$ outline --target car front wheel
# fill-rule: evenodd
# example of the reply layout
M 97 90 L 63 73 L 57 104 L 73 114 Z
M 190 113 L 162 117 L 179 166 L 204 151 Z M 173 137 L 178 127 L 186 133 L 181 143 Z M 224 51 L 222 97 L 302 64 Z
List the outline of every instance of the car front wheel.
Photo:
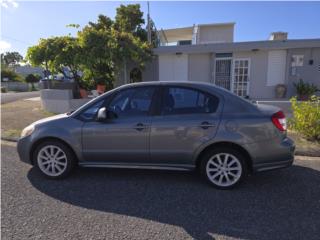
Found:
M 74 167 L 75 163 L 75 158 L 73 153 L 68 146 L 58 141 L 47 141 L 40 144 L 36 149 L 34 155 L 34 161 L 35 165 L 40 171 L 44 175 L 49 178 L 57 179 L 62 178 L 68 176 Z
M 202 173 L 206 178 L 210 184 L 217 188 L 222 189 L 229 189 L 234 187 L 241 182 L 246 175 L 247 169 L 244 158 L 241 153 L 235 150 L 230 149 L 226 148 L 220 148 L 209 152 L 205 155 L 201 165 L 201 169 Z

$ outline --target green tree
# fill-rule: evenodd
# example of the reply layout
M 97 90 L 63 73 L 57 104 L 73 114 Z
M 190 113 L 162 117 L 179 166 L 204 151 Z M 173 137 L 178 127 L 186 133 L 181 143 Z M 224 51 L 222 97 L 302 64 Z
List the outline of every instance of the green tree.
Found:
M 147 32 L 142 26 L 145 22 L 143 18 L 143 12 L 141 12 L 139 4 L 130 4 L 126 6 L 121 5 L 117 10 L 114 27 L 116 31 L 115 37 L 117 42 L 119 46 L 116 50 L 114 61 L 117 67 L 117 73 L 119 74 L 122 67 L 125 82 L 128 83 L 127 68 L 128 64 L 133 65 L 139 68 L 144 69 L 146 62 L 150 60 L 152 55 L 152 44 L 147 43 Z
M 48 71 L 55 72 L 55 73 L 59 72 L 67 77 L 74 77 L 77 82 L 80 77 L 78 73 L 80 70 L 81 61 L 80 60 L 82 57 L 82 50 L 79 44 L 78 39 L 73 37 L 67 36 L 60 37 L 54 37 L 46 39 L 41 39 L 38 45 L 29 48 L 27 52 L 27 58 L 33 66 L 42 66 Z M 71 76 L 67 76 L 64 70 L 67 67 L 73 75 Z
M 122 4 L 117 10 L 114 22 L 109 17 L 99 14 L 97 23 L 91 22 L 78 33 L 79 41 L 84 53 L 83 63 L 86 69 L 85 72 L 86 77 L 90 76 L 94 79 L 96 83 L 106 83 L 110 89 L 111 88 L 116 77 L 120 76 L 122 71 L 125 82 L 128 82 L 127 70 L 127 66 L 133 66 L 143 69 L 146 62 L 150 60 L 152 45 L 147 42 L 147 33 L 143 26 L 145 22 L 143 18 L 143 12 L 141 12 L 139 4 L 130 4 L 126 6 Z
M 108 17 L 104 15 L 100 14 L 98 17 L 98 19 L 97 23 L 92 22 L 90 21 L 88 25 L 94 29 L 97 30 L 102 30 L 109 31 L 111 28 L 113 24 L 113 21 Z
M 115 21 L 104 15 L 99 15 L 97 22 L 89 22 L 78 34 L 76 38 L 70 36 L 54 37 L 40 40 L 38 45 L 30 47 L 27 52 L 27 60 L 33 65 L 45 67 L 46 72 L 61 72 L 65 75 L 64 68 L 68 68 L 77 82 L 81 84 L 84 78 L 88 82 L 92 79 L 97 83 L 107 84 L 108 88 L 112 88 L 115 78 L 119 76 L 123 70 L 125 81 L 129 82 L 126 75 L 128 63 L 142 69 L 151 57 L 152 44 L 147 43 L 147 34 L 145 29 L 143 29 L 144 20 L 139 4 L 132 4 L 127 6 L 121 5 L 117 10 Z M 85 74 L 82 80 L 78 74 L 80 70 Z M 76 24 L 70 24 L 69 27 L 80 27 Z
M 5 64 L 7 66 L 12 65 L 16 65 L 23 60 L 23 58 L 21 54 L 17 52 L 7 52 L 5 53 L 1 53 L 1 62 Z
M 142 69 L 144 68 L 146 63 L 150 60 L 151 56 L 151 49 L 150 45 L 146 42 L 141 41 L 139 37 L 134 36 L 132 33 L 122 32 L 117 32 L 115 37 L 119 46 L 115 49 L 115 53 L 114 62 L 116 67 L 117 74 L 121 74 L 120 73 L 123 68 L 124 78 L 125 82 L 128 83 L 127 68 L 128 65 L 132 65 Z
M 141 12 L 140 8 L 140 4 L 130 4 L 126 6 L 121 4 L 120 7 L 118 7 L 116 11 L 115 24 L 115 29 L 121 32 L 124 32 L 136 34 L 145 22 L 143 18 L 143 12 Z
M 38 66 L 42 66 L 46 69 L 47 77 L 49 72 L 54 73 L 61 73 L 67 78 L 73 78 L 76 83 L 76 87 L 79 88 L 82 82 L 80 74 L 81 70 L 82 63 L 82 59 L 84 56 L 82 49 L 77 38 L 69 36 L 62 36 L 60 37 L 54 37 L 46 39 L 41 39 L 38 45 L 29 48 L 27 54 L 27 59 L 32 63 L 30 64 Z M 77 98 L 78 91 L 75 91 L 76 96 Z
M 56 37 L 54 40 L 54 49 L 56 49 L 55 55 L 53 59 L 52 60 L 52 65 L 54 70 L 60 72 L 66 77 L 70 77 L 74 78 L 77 83 L 79 83 L 81 77 L 80 77 L 79 73 L 81 69 L 81 60 L 83 56 L 82 49 L 79 44 L 79 43 L 78 39 L 73 37 L 67 36 L 64 36 L 60 37 Z M 66 76 L 65 68 L 67 68 L 71 73 L 71 77 L 70 75 Z
M 84 72 L 87 79 L 93 78 L 96 83 L 105 84 L 110 88 L 114 87 L 113 86 L 114 78 L 114 67 L 113 58 L 114 50 L 117 46 L 117 43 L 114 37 L 112 26 L 113 23 L 111 19 L 103 15 L 99 15 L 97 23 L 93 23 L 91 22 L 81 31 L 78 34 L 80 45 L 84 54 L 83 55 L 82 62 L 85 67 L 85 71 Z
M 42 66 L 45 70 L 45 76 L 48 77 L 50 72 L 50 71 L 54 71 L 54 67 L 53 64 L 55 56 L 57 50 L 55 42 L 55 38 L 49 38 L 47 39 L 40 39 L 39 43 L 36 45 L 28 48 L 26 56 L 26 59 L 34 66 Z

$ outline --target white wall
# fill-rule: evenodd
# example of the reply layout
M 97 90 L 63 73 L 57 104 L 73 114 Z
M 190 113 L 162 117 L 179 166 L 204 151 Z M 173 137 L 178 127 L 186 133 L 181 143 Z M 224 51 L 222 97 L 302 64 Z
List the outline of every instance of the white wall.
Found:
M 189 57 L 189 80 L 191 81 L 210 82 L 211 80 L 211 54 L 207 53 L 208 54 L 190 54 Z
M 226 25 L 224 26 L 201 26 L 198 30 L 199 34 L 199 38 L 197 44 L 213 43 L 228 42 L 233 42 L 234 25 Z
M 162 81 L 188 81 L 188 55 L 186 54 L 182 54 L 178 55 L 174 54 L 168 54 L 164 55 L 159 55 L 159 80 Z

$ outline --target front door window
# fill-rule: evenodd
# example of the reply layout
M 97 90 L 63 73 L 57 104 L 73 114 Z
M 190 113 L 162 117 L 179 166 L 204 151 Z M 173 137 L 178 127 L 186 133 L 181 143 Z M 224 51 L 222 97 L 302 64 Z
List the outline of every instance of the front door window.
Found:
M 144 116 L 148 115 L 151 104 L 152 98 L 154 91 L 154 87 L 143 87 L 139 88 L 134 88 L 122 91 L 117 95 L 115 97 L 111 102 L 108 109 L 112 110 L 121 118 Z

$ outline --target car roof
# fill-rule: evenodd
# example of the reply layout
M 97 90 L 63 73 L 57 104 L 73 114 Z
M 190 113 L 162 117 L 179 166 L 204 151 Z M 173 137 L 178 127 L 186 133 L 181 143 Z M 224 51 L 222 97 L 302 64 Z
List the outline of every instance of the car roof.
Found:
M 205 88 L 209 88 L 220 89 L 223 91 L 229 92 L 228 91 L 222 88 L 211 83 L 204 82 L 188 81 L 150 81 L 148 82 L 143 82 L 126 84 L 121 86 L 121 87 L 138 86 L 173 86 L 171 85 L 180 86 L 199 87 Z
M 210 92 L 211 91 L 217 92 L 223 95 L 227 95 L 229 98 L 231 94 L 232 95 L 236 96 L 235 95 L 229 91 L 212 83 L 205 82 L 187 81 L 151 81 L 147 82 L 143 82 L 126 84 L 121 86 L 120 88 L 130 87 L 139 86 L 170 86 L 175 85 L 173 86 L 190 87 L 194 87 L 202 89 Z

